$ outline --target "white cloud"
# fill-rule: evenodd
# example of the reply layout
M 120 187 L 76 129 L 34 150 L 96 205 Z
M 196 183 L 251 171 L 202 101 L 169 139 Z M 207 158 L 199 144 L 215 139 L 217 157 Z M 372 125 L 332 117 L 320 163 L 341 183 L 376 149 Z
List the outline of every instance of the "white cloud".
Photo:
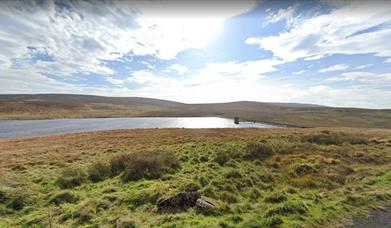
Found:
M 391 91 L 386 91 L 376 88 L 379 86 L 346 86 L 337 88 L 326 85 L 312 85 L 288 84 L 283 84 L 279 81 L 274 81 L 267 77 L 260 75 L 256 78 L 238 74 L 236 74 L 235 63 L 222 63 L 217 66 L 208 66 L 192 77 L 179 80 L 177 79 L 164 83 L 152 83 L 150 82 L 140 89 L 132 90 L 131 94 L 135 96 L 145 96 L 191 103 L 225 102 L 243 100 L 274 102 L 293 102 L 321 104 L 331 106 L 342 106 L 372 108 L 387 108 L 391 107 L 391 100 L 387 98 L 391 97 Z M 225 65 L 227 70 L 223 71 Z M 215 72 L 220 72 L 217 76 Z M 229 74 L 233 72 L 235 76 Z M 124 96 L 123 92 L 120 96 Z
M 0 67 L 10 68 L 12 64 L 16 60 L 21 63 L 21 67 L 34 66 L 35 71 L 62 76 L 67 76 L 78 73 L 94 73 L 106 75 L 115 73 L 103 61 L 117 59 L 130 52 L 135 55 L 153 55 L 162 59 L 173 59 L 179 52 L 191 48 L 204 48 L 218 31 L 223 21 L 228 18 L 245 12 L 255 6 L 255 1 L 247 1 L 240 3 L 230 3 L 227 7 L 217 11 L 217 3 L 205 14 L 196 16 L 192 13 L 195 6 L 186 10 L 187 4 L 174 1 L 157 2 L 153 1 L 107 1 L 99 3 L 84 1 L 61 1 L 61 5 L 53 0 L 45 1 L 6 1 L 0 2 Z M 184 17 L 180 19 L 172 17 L 172 8 L 165 8 L 169 5 L 179 5 Z M 30 61 L 41 54 L 50 55 L 54 61 Z M 161 14 L 156 12 L 166 12 Z
M 292 24 L 294 20 L 294 18 L 293 16 L 295 12 L 296 8 L 296 6 L 291 6 L 285 9 L 280 9 L 276 12 L 269 13 L 266 17 L 266 21 L 264 24 L 264 26 L 275 23 L 281 20 L 286 20 L 288 25 Z
M 389 108 L 391 105 L 391 101 L 387 98 L 391 96 L 391 91 L 385 91 L 374 87 L 362 86 L 346 86 L 339 88 L 334 88 L 329 86 L 323 85 L 319 85 L 315 86 L 311 86 L 309 90 L 303 89 L 303 93 L 296 95 L 293 92 L 292 97 L 297 101 L 304 103 L 314 103 L 321 104 L 329 106 L 344 107 L 351 107 L 374 108 Z M 372 101 L 376 100 L 376 102 Z
M 8 70 L 0 69 L 0 89 L 1 93 L 37 93 L 38 90 L 40 94 L 41 93 L 80 93 L 82 90 L 77 86 L 67 83 L 58 81 L 42 75 L 33 71 L 29 69 L 21 69 L 23 70 L 16 69 Z
M 292 75 L 298 75 L 302 74 L 306 72 L 305 70 L 299 70 L 301 71 L 292 72 Z
M 147 71 L 141 70 L 139 71 L 133 72 L 129 78 L 127 78 L 127 81 L 132 83 L 143 84 L 152 81 L 155 77 L 153 73 Z
M 391 58 L 389 58 L 385 60 L 384 63 L 391 63 Z
M 232 7 L 223 7 L 198 10 L 185 4 L 181 15 L 173 16 L 172 11 L 161 12 L 176 4 L 158 1 L 130 1 L 129 5 L 119 1 L 108 1 L 103 4 L 94 4 L 90 1 L 63 1 L 69 7 L 60 7 L 49 1 L 18 1 L 0 4 L 0 92 L 5 93 L 79 93 L 115 96 L 136 96 L 151 97 L 189 102 L 212 102 L 242 100 L 250 100 L 280 102 L 299 102 L 343 106 L 374 107 L 391 107 L 391 92 L 375 88 L 386 85 L 390 76 L 386 74 L 345 74 L 340 77 L 349 80 L 371 82 L 372 87 L 357 87 L 335 88 L 327 85 L 289 84 L 265 76 L 266 73 L 276 71 L 276 66 L 299 58 L 318 59 L 330 54 L 374 53 L 381 56 L 391 56 L 388 40 L 390 29 L 377 30 L 360 34 L 355 33 L 379 24 L 390 19 L 389 7 L 364 10 L 357 13 L 354 6 L 344 6 L 328 14 L 293 23 L 293 28 L 274 37 L 258 38 L 248 38 L 245 43 L 258 45 L 274 54 L 275 58 L 242 62 L 237 61 L 212 63 L 197 71 L 188 71 L 179 65 L 172 66 L 172 69 L 189 76 L 177 78 L 164 77 L 152 72 L 153 65 L 145 63 L 147 70 L 134 71 L 127 79 L 123 80 L 114 77 L 115 71 L 105 64 L 105 60 L 129 61 L 132 57 L 123 57 L 127 53 L 134 55 L 151 55 L 164 60 L 173 59 L 181 52 L 190 48 L 205 48 L 218 34 L 222 21 L 232 16 L 245 12 L 254 6 L 254 1 Z M 115 86 L 89 86 L 83 81 L 73 84 L 68 82 L 77 79 L 76 75 L 89 73 L 108 75 L 105 79 Z M 269 19 L 276 21 L 289 18 L 293 14 L 293 10 L 289 8 Z M 52 61 L 36 60 L 36 56 L 49 56 Z M 136 84 L 135 88 L 126 88 L 127 82 Z M 53 80 L 61 76 L 65 80 Z M 223 4 L 238 4 L 231 1 Z M 195 16 L 194 12 L 202 12 Z
M 356 67 L 355 69 L 359 70 L 367 68 L 372 66 L 375 64 L 364 64 L 366 65 L 361 65 Z
M 106 80 L 107 81 L 112 84 L 115 85 L 119 86 L 124 84 L 124 80 L 116 79 L 115 79 L 111 77 L 107 77 L 105 78 Z
M 263 37 L 257 38 L 252 36 L 246 40 L 247 44 L 257 45 L 264 50 L 271 51 L 275 56 L 287 61 L 293 61 L 300 58 L 315 59 L 321 58 L 328 55 L 339 54 L 374 54 L 378 56 L 391 56 L 391 49 L 388 41 L 391 34 L 391 29 L 386 27 L 375 29 L 370 29 L 383 24 L 389 23 L 391 19 L 391 2 L 363 1 L 358 2 L 352 1 L 344 1 L 343 5 L 338 4 L 338 8 L 327 14 L 319 15 L 299 22 L 294 24 L 289 31 L 281 33 L 275 36 Z
M 323 73 L 328 72 L 341 71 L 345 70 L 349 68 L 349 66 L 345 64 L 336 64 L 338 65 L 333 65 L 329 67 L 320 69 L 318 72 Z
M 263 77 L 264 77 L 264 73 L 276 71 L 275 66 L 281 64 L 282 62 L 278 60 L 272 59 L 261 59 L 263 60 L 258 60 L 242 62 L 238 62 L 234 61 L 219 63 L 212 63 L 208 65 L 204 68 L 200 69 L 197 77 L 203 80 L 199 80 L 208 82 L 212 81 L 220 83 L 223 83 L 227 80 L 234 80 L 237 82 L 251 81 L 255 81 Z
M 179 64 L 174 64 L 170 66 L 166 69 L 171 70 L 177 72 L 178 74 L 182 74 L 186 73 L 189 69 L 186 67 Z
M 347 73 L 342 73 L 340 77 L 333 77 L 326 80 L 329 81 L 354 81 L 354 80 L 362 82 L 375 82 L 380 84 L 378 85 L 384 85 L 382 86 L 388 85 L 386 84 L 391 85 L 391 73 L 386 73 L 382 74 L 369 72 L 345 72 Z
M 318 86 L 313 86 L 309 88 L 309 90 L 310 92 L 319 93 L 329 92 L 331 88 L 327 86 L 323 85 L 316 85 Z

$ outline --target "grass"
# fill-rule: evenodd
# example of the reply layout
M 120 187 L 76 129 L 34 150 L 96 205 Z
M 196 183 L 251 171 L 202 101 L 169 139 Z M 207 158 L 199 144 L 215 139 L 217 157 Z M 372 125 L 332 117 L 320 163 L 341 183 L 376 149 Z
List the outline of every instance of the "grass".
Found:
M 75 134 L 0 141 L 0 227 L 45 227 L 51 222 L 54 227 L 91 227 L 95 226 L 110 227 L 146 227 L 150 226 L 169 227 L 334 227 L 349 223 L 352 216 L 365 214 L 369 209 L 391 204 L 391 131 L 377 129 L 322 128 L 318 129 L 203 129 L 197 130 L 175 129 L 127 130 Z M 166 199 L 184 192 L 195 192 L 214 201 L 217 207 L 206 211 L 191 207 L 180 213 L 159 213 L 157 205 Z

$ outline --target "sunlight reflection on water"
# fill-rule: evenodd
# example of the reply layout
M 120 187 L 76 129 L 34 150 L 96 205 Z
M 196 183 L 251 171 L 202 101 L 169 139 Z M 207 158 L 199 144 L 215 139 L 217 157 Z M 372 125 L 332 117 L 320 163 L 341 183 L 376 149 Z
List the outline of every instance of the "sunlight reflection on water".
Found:
M 0 120 L 0 138 L 10 138 L 47 135 L 71 133 L 104 130 L 126 129 L 149 128 L 277 128 L 282 127 L 268 124 L 248 122 L 242 122 L 239 124 L 234 124 L 233 119 L 222 118 L 218 117 L 135 117 L 133 118 L 100 118 L 78 119 L 64 119 L 42 120 Z

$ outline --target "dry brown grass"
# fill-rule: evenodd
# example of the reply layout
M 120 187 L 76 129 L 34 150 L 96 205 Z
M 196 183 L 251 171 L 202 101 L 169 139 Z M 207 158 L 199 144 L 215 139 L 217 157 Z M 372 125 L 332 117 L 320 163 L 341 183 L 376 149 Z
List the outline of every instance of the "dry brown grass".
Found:
M 88 163 L 90 159 L 106 157 L 122 152 L 133 152 L 145 150 L 154 150 L 165 145 L 169 145 L 190 142 L 201 142 L 205 141 L 217 143 L 240 139 L 256 139 L 277 137 L 290 137 L 294 136 L 303 137 L 307 135 L 322 134 L 320 133 L 327 128 L 307 129 L 303 129 L 292 128 L 288 129 L 148 129 L 120 130 L 97 132 L 80 133 L 57 136 L 49 136 L 7 140 L 0 140 L 0 169 L 24 169 L 30 166 L 66 166 L 73 163 Z M 391 134 L 391 130 L 379 129 L 328 128 L 326 129 L 335 133 L 341 132 L 354 134 L 358 137 L 363 137 L 369 140 L 381 140 Z M 355 159 L 365 159 L 365 156 L 354 158 Z M 365 150 L 365 145 L 362 145 L 362 149 Z

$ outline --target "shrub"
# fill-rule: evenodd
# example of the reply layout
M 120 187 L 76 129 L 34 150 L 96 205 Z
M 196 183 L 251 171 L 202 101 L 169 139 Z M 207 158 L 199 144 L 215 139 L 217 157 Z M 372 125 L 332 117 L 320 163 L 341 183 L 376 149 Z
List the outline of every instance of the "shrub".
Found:
M 270 146 L 263 144 L 249 143 L 245 151 L 245 156 L 243 157 L 247 160 L 264 160 L 272 156 L 274 152 L 273 153 L 273 149 Z
M 97 162 L 95 163 L 89 167 L 88 172 L 88 179 L 92 181 L 92 182 L 96 182 L 101 181 L 111 176 L 111 170 L 109 165 L 105 163 L 101 162 Z
M 144 178 L 149 179 L 153 179 L 160 178 L 163 174 L 168 173 L 178 168 L 179 168 L 179 163 L 175 155 L 169 152 L 163 151 L 153 151 L 149 152 L 140 152 L 128 154 L 124 154 L 113 158 L 110 162 L 110 170 L 113 175 L 119 175 L 122 171 L 122 180 L 126 182 L 129 181 L 135 181 Z
M 80 185 L 85 182 L 86 182 L 87 178 L 87 176 L 85 172 L 82 168 L 78 167 L 75 167 L 71 168 L 66 168 L 62 171 L 61 176 L 57 179 L 56 183 L 59 187 L 64 189 L 69 188 L 73 188 Z
M 80 198 L 71 191 L 69 190 L 64 190 L 62 191 L 61 191 L 49 198 L 49 203 L 53 203 L 57 205 L 64 203 L 74 203 L 78 201 L 79 199 Z

